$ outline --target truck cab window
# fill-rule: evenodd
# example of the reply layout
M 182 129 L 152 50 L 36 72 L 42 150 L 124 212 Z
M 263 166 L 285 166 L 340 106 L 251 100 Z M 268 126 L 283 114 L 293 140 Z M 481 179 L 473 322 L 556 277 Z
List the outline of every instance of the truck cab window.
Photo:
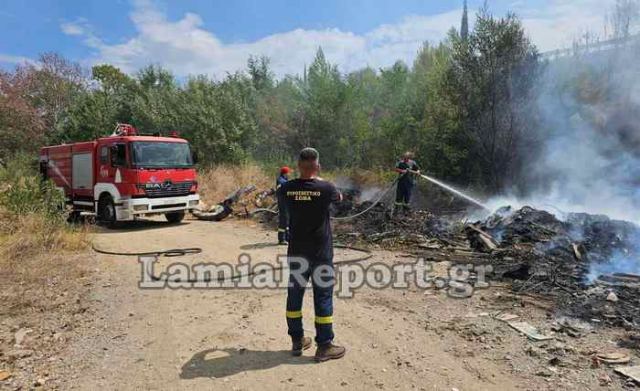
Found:
M 111 146 L 110 150 L 111 154 L 111 165 L 114 167 L 121 167 L 126 165 L 126 148 L 125 144 L 116 144 Z

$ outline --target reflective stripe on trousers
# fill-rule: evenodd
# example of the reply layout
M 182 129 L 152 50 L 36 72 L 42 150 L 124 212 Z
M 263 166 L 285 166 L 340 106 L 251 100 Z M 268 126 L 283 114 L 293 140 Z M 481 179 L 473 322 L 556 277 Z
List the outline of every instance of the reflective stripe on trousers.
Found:
M 289 258 L 290 275 L 287 295 L 286 314 L 289 335 L 295 338 L 299 338 L 304 336 L 302 312 L 303 299 L 308 280 L 311 278 L 312 282 L 315 315 L 316 343 L 320 345 L 328 343 L 332 341 L 334 337 L 333 328 L 333 289 L 335 282 L 334 275 L 323 275 L 323 273 L 313 273 L 320 265 L 330 265 L 333 272 L 333 263 L 332 259 L 324 260 L 309 260 L 311 268 L 303 272 L 299 271 L 302 265 L 293 258 Z M 317 279 L 321 279 L 319 284 L 315 283 Z

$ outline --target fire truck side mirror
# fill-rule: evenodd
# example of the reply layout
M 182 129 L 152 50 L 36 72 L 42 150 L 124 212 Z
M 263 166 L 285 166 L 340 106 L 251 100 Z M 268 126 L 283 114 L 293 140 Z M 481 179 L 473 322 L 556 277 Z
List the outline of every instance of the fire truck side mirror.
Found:
M 193 151 L 192 150 L 191 155 L 193 164 L 197 164 L 198 162 L 198 158 L 197 154 Z
M 110 150 L 111 164 L 113 167 L 126 166 L 126 149 L 124 144 L 111 145 Z

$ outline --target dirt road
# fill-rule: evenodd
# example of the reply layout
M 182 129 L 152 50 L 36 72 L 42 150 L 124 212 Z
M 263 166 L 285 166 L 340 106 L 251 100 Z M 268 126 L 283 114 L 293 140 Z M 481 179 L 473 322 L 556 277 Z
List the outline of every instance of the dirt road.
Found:
M 75 373 L 67 377 L 64 388 L 113 390 L 142 389 L 222 389 L 226 390 L 299 389 L 497 390 L 522 389 L 598 389 L 602 370 L 582 371 L 589 364 L 576 349 L 561 358 L 569 367 L 549 368 L 547 352 L 554 348 L 568 350 L 550 343 L 534 346 L 542 353 L 538 356 L 527 353 L 531 342 L 500 322 L 487 316 L 487 312 L 505 307 L 538 324 L 545 321 L 545 312 L 534 307 L 525 308 L 501 294 L 501 289 L 487 289 L 467 300 L 458 300 L 412 288 L 405 290 L 359 290 L 354 299 L 336 299 L 334 319 L 337 342 L 348 348 L 345 359 L 319 364 L 312 362 L 313 348 L 300 358 L 290 356 L 284 316 L 285 290 L 140 290 L 137 285 L 141 272 L 135 257 L 99 255 L 95 260 L 97 281 L 92 296 L 92 321 L 80 330 L 67 354 Z M 247 252 L 256 258 L 273 261 L 285 248 L 261 245 L 275 241 L 275 236 L 250 222 L 234 221 L 214 223 L 189 221 L 177 226 L 151 222 L 121 230 L 101 231 L 93 238 L 96 246 L 115 251 L 142 251 L 179 247 L 203 247 L 203 254 L 169 259 L 187 263 L 202 261 L 235 261 L 240 253 Z M 396 253 L 376 252 L 372 261 L 392 263 L 407 260 Z M 305 298 L 304 319 L 313 319 L 312 296 L 310 290 Z M 337 250 L 336 260 L 354 256 Z M 313 325 L 309 320 L 304 327 L 313 336 Z M 594 338 L 591 345 L 608 343 Z

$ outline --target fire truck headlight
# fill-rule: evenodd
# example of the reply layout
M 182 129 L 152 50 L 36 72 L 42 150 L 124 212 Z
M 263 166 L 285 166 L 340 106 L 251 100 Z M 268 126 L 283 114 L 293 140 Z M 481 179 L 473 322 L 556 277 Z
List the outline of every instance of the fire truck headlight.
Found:
M 144 211 L 148 210 L 148 205 L 146 204 L 138 204 L 133 206 L 134 211 Z

